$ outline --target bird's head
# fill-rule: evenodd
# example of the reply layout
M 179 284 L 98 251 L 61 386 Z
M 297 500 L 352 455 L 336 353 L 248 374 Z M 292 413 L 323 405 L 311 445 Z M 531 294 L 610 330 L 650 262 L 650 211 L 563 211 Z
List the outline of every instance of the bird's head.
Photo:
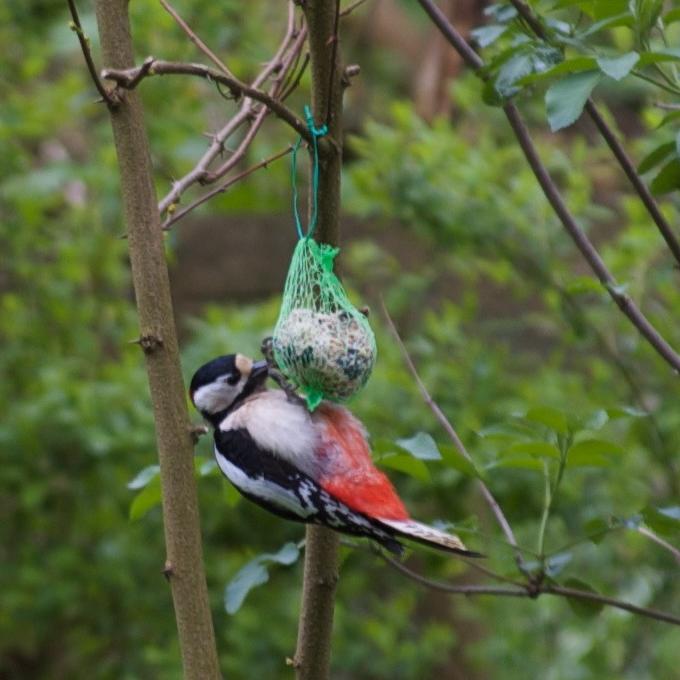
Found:
M 190 386 L 190 397 L 197 410 L 216 427 L 227 413 L 247 397 L 263 387 L 268 375 L 268 366 L 266 361 L 255 362 L 242 354 L 232 354 L 218 357 L 199 368 L 193 376 Z

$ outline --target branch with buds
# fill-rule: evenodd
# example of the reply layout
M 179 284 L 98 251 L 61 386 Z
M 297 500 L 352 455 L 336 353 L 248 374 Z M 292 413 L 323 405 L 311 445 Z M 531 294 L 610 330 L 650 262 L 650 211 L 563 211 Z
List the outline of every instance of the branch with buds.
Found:
M 304 122 L 282 102 L 296 89 L 307 63 L 306 57 L 300 68 L 301 55 L 307 36 L 307 28 L 303 21 L 296 21 L 294 2 L 288 2 L 288 17 L 284 36 L 276 52 L 253 81 L 248 84 L 238 79 L 216 54 L 204 43 L 166 0 L 161 0 L 162 5 L 170 14 L 181 29 L 204 55 L 213 63 L 213 67 L 202 64 L 165 61 L 149 56 L 141 65 L 125 69 L 108 68 L 101 71 L 101 77 L 116 84 L 111 92 L 106 91 L 112 101 L 117 101 L 127 91 L 135 90 L 146 78 L 165 75 L 182 75 L 202 78 L 216 85 L 221 95 L 238 102 L 238 111 L 211 136 L 208 148 L 190 171 L 173 183 L 171 189 L 159 202 L 158 211 L 166 216 L 161 227 L 165 230 L 214 196 L 224 192 L 259 168 L 264 168 L 291 150 L 286 149 L 235 175 L 229 176 L 245 156 L 268 115 L 274 114 L 305 140 L 311 141 L 309 132 Z M 181 210 L 176 209 L 185 193 L 195 185 L 210 185 L 224 179 L 217 187 L 208 191 Z M 245 131 L 235 150 L 229 151 L 228 159 L 220 161 L 228 140 L 241 132 Z M 320 143 L 320 153 L 324 153 L 332 139 Z
M 608 268 L 597 249 L 571 213 L 552 177 L 542 162 L 526 125 L 516 105 L 510 101 L 503 106 L 503 110 L 519 144 L 538 182 L 557 217 L 603 287 L 624 314 L 654 349 L 676 373 L 680 373 L 680 355 L 675 351 L 641 311 L 632 299 L 622 288 Z M 446 40 L 459 54 L 470 68 L 485 80 L 484 62 L 451 23 L 446 16 L 432 0 L 417 0 Z

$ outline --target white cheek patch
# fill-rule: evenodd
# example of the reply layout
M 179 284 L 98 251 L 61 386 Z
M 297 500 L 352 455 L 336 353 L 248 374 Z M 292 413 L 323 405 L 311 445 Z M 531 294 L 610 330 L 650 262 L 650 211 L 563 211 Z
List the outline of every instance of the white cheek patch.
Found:
M 201 387 L 193 394 L 193 402 L 199 411 L 211 414 L 217 413 L 224 410 L 229 407 L 241 391 L 246 379 L 242 378 L 236 385 L 230 385 L 225 381 L 217 381 Z

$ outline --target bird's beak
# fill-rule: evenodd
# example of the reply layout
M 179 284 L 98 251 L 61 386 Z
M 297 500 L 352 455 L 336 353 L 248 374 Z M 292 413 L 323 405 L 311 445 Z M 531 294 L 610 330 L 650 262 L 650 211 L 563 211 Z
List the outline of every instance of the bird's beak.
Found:
M 269 366 L 266 360 L 253 362 L 250 374 L 248 378 L 248 384 L 259 384 L 264 383 L 268 375 Z

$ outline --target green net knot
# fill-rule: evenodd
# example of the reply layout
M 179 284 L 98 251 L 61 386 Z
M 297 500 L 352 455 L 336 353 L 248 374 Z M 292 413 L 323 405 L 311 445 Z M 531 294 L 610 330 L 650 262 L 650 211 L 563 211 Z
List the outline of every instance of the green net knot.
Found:
M 327 273 L 333 273 L 334 261 L 339 252 L 339 249 L 326 244 L 321 244 L 321 245 L 314 243 L 318 246 L 319 252 L 320 264 Z

